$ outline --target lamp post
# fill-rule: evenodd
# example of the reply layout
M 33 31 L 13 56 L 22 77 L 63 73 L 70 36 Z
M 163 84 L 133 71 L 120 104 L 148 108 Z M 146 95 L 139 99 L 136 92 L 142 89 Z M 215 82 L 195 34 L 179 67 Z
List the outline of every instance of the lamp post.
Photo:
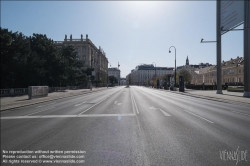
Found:
M 118 69 L 119 73 L 118 78 L 118 86 L 120 86 L 120 70 L 119 69 L 120 65 L 118 61 Z
M 176 48 L 173 46 L 171 46 L 169 49 L 169 53 L 171 53 L 170 48 L 171 50 L 171 47 L 174 47 L 175 49 L 175 88 L 176 86 Z
M 109 83 L 108 70 L 107 71 L 107 89 L 109 85 Z M 110 69 L 111 67 L 111 63 L 109 61 L 108 64 L 110 64 Z

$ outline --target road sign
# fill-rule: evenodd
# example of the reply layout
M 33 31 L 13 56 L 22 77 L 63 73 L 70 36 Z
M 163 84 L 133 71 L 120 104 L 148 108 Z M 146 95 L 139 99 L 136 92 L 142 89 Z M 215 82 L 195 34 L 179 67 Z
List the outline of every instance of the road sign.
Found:
M 244 1 L 242 0 L 233 0 L 235 1 L 222 0 L 221 3 L 221 22 L 221 26 L 220 26 L 222 30 L 221 33 L 221 35 L 235 28 L 240 25 L 244 22 Z

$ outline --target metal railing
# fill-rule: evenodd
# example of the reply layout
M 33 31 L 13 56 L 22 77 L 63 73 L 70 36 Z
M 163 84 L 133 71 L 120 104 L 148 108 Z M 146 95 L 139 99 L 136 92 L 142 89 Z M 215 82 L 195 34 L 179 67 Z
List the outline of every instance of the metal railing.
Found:
M 12 88 L 10 89 L 0 89 L 0 97 L 14 96 L 23 95 L 28 95 L 28 88 Z M 69 90 L 70 90 L 87 89 L 89 87 L 85 86 L 68 86 L 64 87 L 49 87 L 49 93 L 62 91 Z
M 28 88 L 12 88 L 10 89 L 0 89 L 0 95 L 1 97 L 5 96 L 9 96 L 22 95 L 28 94 Z

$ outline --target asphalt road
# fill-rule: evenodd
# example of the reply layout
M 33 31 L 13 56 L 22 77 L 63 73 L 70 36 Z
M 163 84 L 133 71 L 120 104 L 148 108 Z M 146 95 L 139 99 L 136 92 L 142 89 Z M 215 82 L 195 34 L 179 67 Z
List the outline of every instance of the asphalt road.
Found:
M 159 90 L 142 87 L 132 86 L 130 88 L 120 87 L 112 88 L 102 91 L 48 102 L 16 109 L 1 112 L 1 165 L 68 165 L 110 166 L 114 165 L 121 166 L 132 166 L 136 165 L 141 166 L 169 166 L 173 165 L 194 166 L 209 166 L 250 165 L 250 111 L 249 106 L 235 103 L 227 103 L 197 98 Z M 75 164 L 72 162 L 78 162 L 81 164 Z M 49 164 L 45 164 L 45 162 L 52 162 Z

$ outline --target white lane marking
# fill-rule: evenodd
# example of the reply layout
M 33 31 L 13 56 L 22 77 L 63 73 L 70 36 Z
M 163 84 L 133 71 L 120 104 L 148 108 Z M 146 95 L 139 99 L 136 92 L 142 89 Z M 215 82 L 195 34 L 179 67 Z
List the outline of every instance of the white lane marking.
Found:
M 137 114 L 139 114 L 138 108 L 136 103 L 135 100 L 134 96 L 132 94 L 132 98 L 136 109 Z
M 202 117 L 191 112 L 186 110 L 183 110 L 183 108 L 182 108 L 171 102 L 170 102 L 164 98 L 160 96 L 158 96 L 154 94 L 151 94 L 156 96 L 157 96 L 157 97 L 162 99 L 168 102 L 169 103 L 170 103 L 175 106 L 176 106 L 184 111 L 191 114 L 204 120 L 211 123 L 215 123 L 211 121 Z
M 77 117 L 107 117 L 122 116 L 137 116 L 134 114 L 83 114 L 85 115 L 80 115 Z
M 215 123 L 211 121 L 198 115 L 186 110 L 182 110 L 184 111 L 195 116 L 200 118 L 210 123 Z
M 31 118 L 39 118 L 42 116 L 13 116 L 9 117 L 1 117 L 1 120 L 8 119 L 25 119 L 28 118 L 26 119 Z
M 54 103 L 46 104 L 48 105 L 42 105 L 35 108 L 37 108 L 46 106 L 56 103 L 55 101 Z
M 159 110 L 166 116 L 172 116 L 161 109 L 159 108 L 154 108 L 152 105 L 149 109 Z
M 1 117 L 1 120 L 8 119 L 24 119 L 41 118 L 70 118 L 87 117 L 123 117 L 121 116 L 126 117 L 136 116 L 136 114 L 85 114 L 83 115 L 52 115 L 36 116 L 17 116 L 5 117 Z
M 172 116 L 161 109 L 159 108 L 155 108 L 158 109 L 166 116 Z
M 232 112 L 239 114 L 245 115 L 246 116 L 250 116 L 249 114 L 244 113 L 236 111 L 229 110 Z
M 83 104 L 87 102 L 81 102 L 83 103 L 76 104 L 75 107 Z
M 104 98 L 104 99 L 90 107 L 84 111 L 82 113 L 78 114 L 78 116 L 84 113 L 94 107 L 102 102 L 108 98 Z
M 34 114 L 48 110 L 55 108 L 56 107 L 53 107 L 49 108 L 39 111 L 26 115 L 25 116 L 33 115 Z
M 43 116 L 38 117 L 41 118 L 62 118 L 71 117 L 75 117 L 78 115 L 45 115 Z
M 135 110 L 132 97 L 132 91 L 130 95 L 131 96 L 131 100 L 133 112 L 135 115 Z

